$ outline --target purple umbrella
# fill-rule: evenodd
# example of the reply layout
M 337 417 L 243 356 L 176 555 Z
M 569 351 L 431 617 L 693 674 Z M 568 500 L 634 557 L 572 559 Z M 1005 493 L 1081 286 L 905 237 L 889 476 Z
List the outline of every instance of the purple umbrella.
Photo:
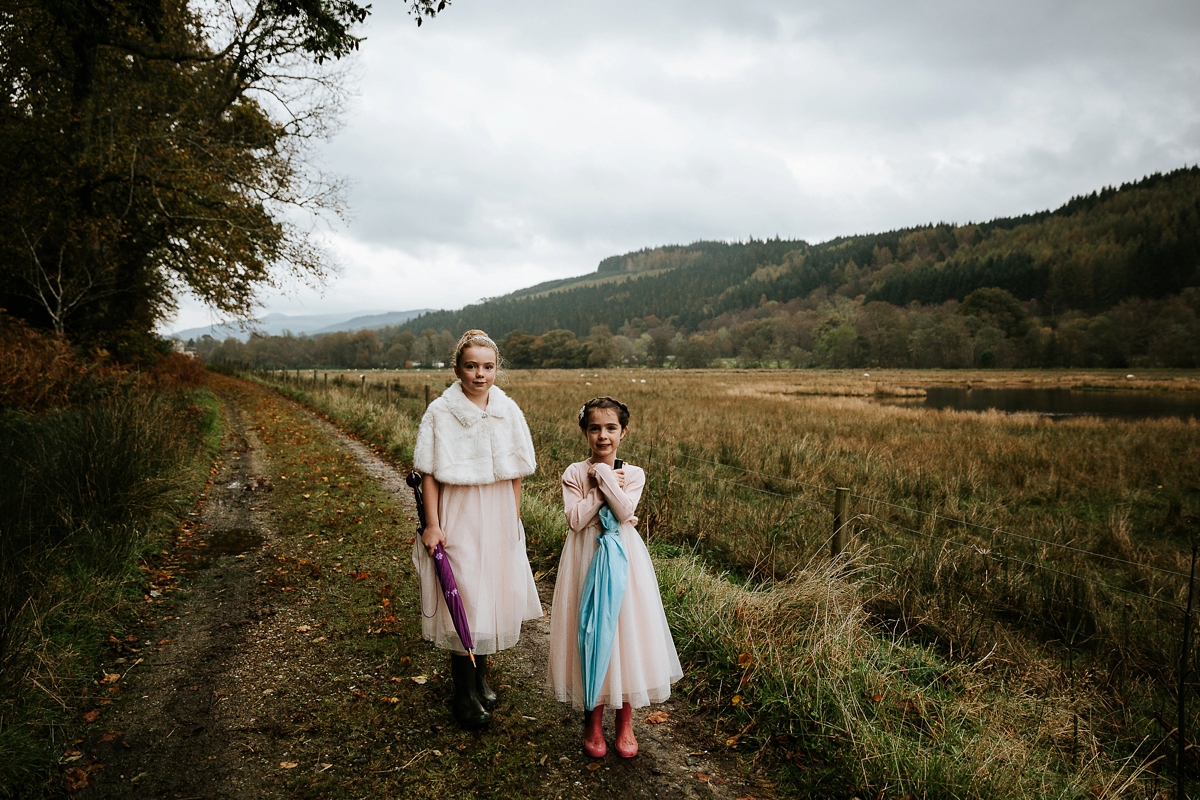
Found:
M 456 631 L 474 666 L 473 641 L 463 604 L 458 589 L 454 574 L 443 546 L 439 543 L 435 547 L 432 555 L 435 567 L 450 614 Z M 417 536 L 420 537 L 426 529 L 426 517 L 423 501 L 423 492 L 421 488 L 422 475 L 412 470 L 406 478 L 406 483 L 414 490 L 418 516 Z

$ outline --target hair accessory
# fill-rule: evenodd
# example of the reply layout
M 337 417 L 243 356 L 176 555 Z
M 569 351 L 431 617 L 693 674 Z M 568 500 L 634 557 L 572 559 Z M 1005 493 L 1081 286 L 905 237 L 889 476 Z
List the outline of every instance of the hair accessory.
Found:
M 581 420 L 583 419 L 587 408 L 586 402 L 579 410 L 578 415 L 578 419 Z

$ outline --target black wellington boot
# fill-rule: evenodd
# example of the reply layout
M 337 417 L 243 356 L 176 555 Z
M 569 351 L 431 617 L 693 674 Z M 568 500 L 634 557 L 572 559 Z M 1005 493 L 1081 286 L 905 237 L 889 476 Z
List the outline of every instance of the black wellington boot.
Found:
M 469 657 L 451 654 L 451 672 L 454 685 L 454 696 L 452 702 L 452 713 L 457 723 L 465 730 L 479 730 L 490 724 L 491 716 L 481 703 L 476 688 L 476 670 Z
M 489 711 L 496 707 L 498 700 L 497 695 L 487 682 L 487 667 L 488 657 L 484 655 L 477 655 L 475 667 L 475 682 L 476 692 L 482 706 Z

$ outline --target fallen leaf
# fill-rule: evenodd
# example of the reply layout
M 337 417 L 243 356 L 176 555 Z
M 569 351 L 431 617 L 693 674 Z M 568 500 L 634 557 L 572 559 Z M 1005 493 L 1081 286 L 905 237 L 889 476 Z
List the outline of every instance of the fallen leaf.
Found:
M 352 695 L 353 695 L 355 699 L 365 699 L 367 694 L 357 691 L 352 691 Z
M 875 703 L 879 703 L 883 698 L 883 693 L 877 692 L 867 698 L 870 702 Z
M 88 712 L 83 715 L 83 722 L 86 724 L 90 724 L 96 722 L 100 715 L 100 710 L 93 710 Z
M 411 681 L 419 685 L 423 685 L 427 683 L 428 679 L 426 675 L 411 676 Z
M 753 656 L 748 652 L 743 652 L 738 656 L 737 665 L 744 669 L 750 667 L 753 663 Z
M 704 773 L 695 773 L 694 777 L 698 780 L 702 782 L 708 782 L 711 780 L 710 776 Z
M 79 768 L 73 768 L 65 772 L 63 777 L 65 789 L 69 792 L 76 792 L 85 789 L 94 784 L 95 778 L 92 773 Z
M 603 763 L 597 762 L 592 762 L 587 767 L 588 770 L 593 771 L 600 769 Z
M 751 721 L 737 734 L 726 739 L 726 745 L 731 748 L 736 748 L 739 741 L 746 733 L 756 725 L 756 721 Z
M 82 752 L 74 749 L 68 749 L 63 754 L 60 760 L 65 763 L 67 763 L 78 760 L 82 757 Z
M 311 493 L 303 493 L 302 496 L 304 499 L 308 499 L 311 497 Z
M 312 627 L 308 625 L 302 625 L 294 629 L 296 632 L 303 633 L 311 631 Z
M 122 736 L 123 732 L 119 730 L 109 730 L 102 735 L 100 739 L 101 742 L 111 742 Z
M 293 769 L 299 766 L 299 763 L 294 761 L 285 761 L 280 763 L 280 768 L 285 769 Z
M 731 705 L 735 706 L 735 707 L 743 705 L 743 697 L 739 694 L 734 694 L 731 699 Z
M 436 749 L 432 751 L 433 756 L 441 757 L 442 755 L 441 751 Z
M 318 636 L 320 637 L 316 637 L 311 640 L 312 643 L 316 643 L 326 641 L 327 637 L 323 636 Z
M 106 673 L 99 682 L 101 685 L 105 685 L 115 683 L 120 680 L 121 676 L 119 673 Z
M 670 718 L 668 712 L 662 711 L 657 711 L 650 714 L 646 717 L 645 722 L 649 724 L 661 724 Z
M 400 697 L 394 697 L 384 696 L 380 698 L 381 702 L 393 705 L 397 705 L 400 701 Z

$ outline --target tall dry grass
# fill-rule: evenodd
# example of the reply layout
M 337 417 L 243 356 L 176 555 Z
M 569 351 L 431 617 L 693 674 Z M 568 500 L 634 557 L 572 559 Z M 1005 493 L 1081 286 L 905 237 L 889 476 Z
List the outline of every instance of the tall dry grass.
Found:
M 557 477 L 567 464 L 588 454 L 575 425 L 575 411 L 586 398 L 608 393 L 629 403 L 635 416 L 623 457 L 646 468 L 650 479 L 640 512 L 642 532 L 659 548 L 683 548 L 737 577 L 712 584 L 751 605 L 730 605 L 714 593 L 693 609 L 698 614 L 716 608 L 739 625 L 722 628 L 713 617 L 675 616 L 678 631 L 725 636 L 723 650 L 713 640 L 690 650 L 694 663 L 719 652 L 727 665 L 754 648 L 734 634 L 756 597 L 766 597 L 804 576 L 819 585 L 832 525 L 833 486 L 850 486 L 858 573 L 854 614 L 840 616 L 871 646 L 908 647 L 970 675 L 971 697 L 988 695 L 1003 719 L 1024 720 L 1007 734 L 974 721 L 947 753 L 977 766 L 936 779 L 972 797 L 1002 790 L 982 778 L 1000 769 L 996 760 L 969 751 L 1002 741 L 1011 767 L 1071 760 L 1056 788 L 1015 783 L 1006 792 L 1069 796 L 1080 790 L 1084 764 L 1106 764 L 1095 779 L 1107 795 L 1131 773 L 1115 766 L 1121 753 L 1137 763 L 1163 755 L 1162 732 L 1150 715 L 1169 710 L 1179 650 L 1179 612 L 1168 604 L 1185 600 L 1185 573 L 1200 495 L 1200 425 L 1170 419 L 1135 422 L 1081 418 L 1055 422 L 1044 418 L 902 408 L 874 403 L 874 395 L 900 395 L 950 381 L 1127 388 L 1130 381 L 1116 373 L 932 373 L 697 372 L 602 370 L 513 372 L 506 387 L 524 409 L 539 448 L 539 476 L 528 482 L 527 526 L 537 570 L 550 572 L 561 542 Z M 436 395 L 453 378 L 447 373 L 374 374 L 326 393 L 330 416 L 366 419 L 362 429 L 409 442 L 423 407 L 424 384 Z M 823 678 L 778 654 L 797 644 L 810 622 L 788 632 L 785 613 L 778 620 L 790 643 L 772 657 L 776 674 L 802 683 L 779 683 L 753 716 L 767 732 L 806 718 L 801 708 L 778 700 L 805 696 L 800 686 Z M 892 765 L 873 775 L 910 776 L 941 763 L 918 740 L 914 750 L 882 739 L 855 763 Z M 842 686 L 843 709 L 821 724 L 827 733 L 846 721 L 870 718 L 877 704 L 848 701 L 855 693 Z M 1194 375 L 1141 375 L 1142 389 L 1195 390 Z M 709 676 L 697 695 L 719 686 L 711 702 L 729 704 L 728 685 Z M 365 409 L 372 404 L 396 407 L 396 415 Z M 392 404 L 385 401 L 383 384 L 392 384 Z

